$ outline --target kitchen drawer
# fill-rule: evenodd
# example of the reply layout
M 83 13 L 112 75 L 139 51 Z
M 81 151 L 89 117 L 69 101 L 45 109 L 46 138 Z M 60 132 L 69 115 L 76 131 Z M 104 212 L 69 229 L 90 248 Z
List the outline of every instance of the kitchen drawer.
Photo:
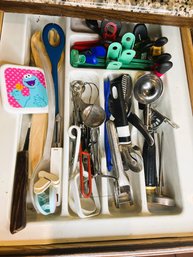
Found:
M 77 26 L 73 27 L 75 19 L 49 16 L 5 13 L 2 28 L 0 48 L 0 59 L 2 63 L 11 63 L 23 65 L 28 65 L 30 60 L 30 40 L 32 33 L 36 30 L 42 30 L 45 24 L 52 22 L 59 24 L 64 30 L 66 39 L 65 48 L 65 64 L 63 68 L 64 82 L 61 88 L 64 99 L 64 135 L 63 174 L 61 182 L 62 188 L 62 203 L 56 214 L 45 216 L 38 214 L 31 206 L 27 211 L 27 225 L 25 229 L 13 235 L 9 232 L 12 193 L 16 155 L 19 143 L 22 118 L 22 114 L 10 114 L 3 109 L 1 103 L 0 114 L 0 162 L 1 166 L 0 173 L 0 200 L 2 208 L 0 222 L 0 241 L 3 246 L 26 245 L 35 245 L 55 243 L 80 243 L 111 240 L 113 241 L 143 239 L 169 238 L 187 236 L 191 236 L 193 232 L 193 194 L 192 185 L 193 175 L 191 171 L 193 164 L 193 147 L 192 114 L 180 31 L 178 27 L 154 25 L 149 25 L 148 30 L 153 37 L 166 36 L 169 40 L 163 49 L 172 55 L 173 68 L 162 77 L 164 88 L 164 93 L 157 106 L 161 112 L 179 125 L 179 129 L 173 129 L 164 123 L 161 129 L 164 133 L 164 148 L 163 152 L 164 164 L 164 191 L 175 199 L 176 206 L 168 210 L 153 209 L 148 206 L 147 201 L 144 174 L 143 170 L 139 173 L 129 173 L 134 195 L 134 206 L 117 209 L 108 190 L 108 182 L 106 178 L 99 180 L 101 212 L 96 216 L 82 219 L 70 211 L 68 199 L 69 195 L 69 176 L 71 156 L 68 129 L 72 122 L 72 108 L 70 84 L 73 80 L 88 80 L 98 85 L 100 106 L 104 106 L 103 88 L 105 79 L 110 76 L 116 76 L 127 73 L 135 80 L 137 70 L 113 70 L 71 67 L 70 62 L 70 49 L 75 41 L 95 40 L 98 36 L 90 32 L 80 31 Z M 107 174 L 103 140 L 104 134 L 103 124 L 100 128 L 101 165 L 104 174 Z M 132 130 L 132 136 L 136 144 L 142 148 L 142 139 L 134 128 Z M 140 115 L 136 102 L 134 99 L 134 112 Z M 134 24 L 125 23 L 125 28 L 132 30 Z

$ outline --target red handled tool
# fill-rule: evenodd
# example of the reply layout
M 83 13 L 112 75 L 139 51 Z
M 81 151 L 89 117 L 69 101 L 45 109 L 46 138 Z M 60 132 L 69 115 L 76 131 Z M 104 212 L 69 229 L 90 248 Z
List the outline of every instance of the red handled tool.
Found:
M 91 196 L 92 192 L 92 182 L 91 165 L 91 160 L 90 153 L 82 150 L 82 145 L 80 145 L 79 157 L 80 173 L 80 187 L 81 193 L 84 198 L 89 198 Z M 88 192 L 86 192 L 85 187 L 84 174 L 84 166 L 83 162 L 87 162 L 87 166 L 88 178 L 87 180 Z

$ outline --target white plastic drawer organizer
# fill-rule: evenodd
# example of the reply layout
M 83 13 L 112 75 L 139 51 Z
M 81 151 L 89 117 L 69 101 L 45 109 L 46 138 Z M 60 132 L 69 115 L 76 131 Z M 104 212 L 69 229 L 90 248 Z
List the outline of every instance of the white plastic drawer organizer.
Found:
M 193 148 L 192 117 L 181 42 L 180 31 L 175 27 L 149 25 L 147 34 L 144 28 L 131 24 L 123 23 L 120 31 L 119 23 L 110 25 L 114 32 L 119 34 L 119 38 L 114 45 L 110 44 L 107 52 L 107 46 L 115 35 L 106 31 L 106 23 L 87 22 L 90 27 L 94 28 L 96 33 L 89 29 L 83 21 L 67 18 L 12 14 L 5 14 L 2 31 L 0 49 L 0 56 L 2 63 L 39 67 L 44 69 L 48 98 L 48 114 L 31 113 L 30 108 L 22 113 L 22 108 L 18 107 L 17 111 L 6 111 L 2 104 L 0 111 L 0 201 L 2 206 L 0 216 L 0 240 L 7 244 L 36 242 L 55 240 L 70 241 L 130 238 L 159 237 L 193 232 L 193 191 L 192 186 Z M 16 158 L 21 150 L 21 140 L 24 145 L 23 149 L 34 140 L 30 151 L 39 152 L 40 139 L 38 133 L 36 139 L 31 135 L 34 128 L 31 127 L 30 136 L 24 130 L 25 125 L 33 125 L 34 119 L 41 115 L 42 120 L 49 122 L 43 150 L 43 160 L 29 172 L 29 181 L 27 189 L 27 210 L 25 214 L 25 199 L 15 190 L 14 179 L 17 168 Z M 48 40 L 58 41 L 57 33 L 60 35 L 59 46 L 50 45 L 52 51 L 65 49 L 65 56 L 55 54 L 46 53 L 42 42 Z M 162 76 L 163 70 L 158 69 L 164 61 L 160 59 L 160 48 L 171 55 L 161 55 L 169 66 L 173 61 L 173 67 Z M 45 26 L 50 22 L 55 24 L 56 35 L 49 34 L 49 27 L 45 30 Z M 102 30 L 105 48 L 98 47 L 97 41 Z M 160 47 L 157 40 L 164 36 L 169 40 Z M 25 192 L 25 177 L 17 176 Z M 136 35 L 134 48 L 131 33 L 135 26 Z M 144 55 L 154 50 L 153 59 L 147 59 Z M 59 100 L 54 95 L 54 87 L 57 83 Z M 20 165 L 21 173 L 25 167 L 22 160 Z M 18 83 L 15 92 L 23 89 Z M 35 33 L 37 42 L 30 40 Z M 15 205 L 15 217 L 10 218 L 13 211 Z M 6 95 L 1 89 L 1 100 Z M 12 224 L 12 234 L 10 230 L 10 220 Z M 128 41 L 124 35 L 131 36 Z M 85 44 L 89 46 L 89 50 L 84 48 Z M 152 40 L 144 41 L 147 36 Z M 132 59 L 137 52 L 137 59 Z M 51 62 L 46 62 L 49 55 Z M 142 50 L 134 52 L 137 48 Z M 30 52 L 30 41 L 32 46 Z M 47 33 L 44 38 L 43 33 Z

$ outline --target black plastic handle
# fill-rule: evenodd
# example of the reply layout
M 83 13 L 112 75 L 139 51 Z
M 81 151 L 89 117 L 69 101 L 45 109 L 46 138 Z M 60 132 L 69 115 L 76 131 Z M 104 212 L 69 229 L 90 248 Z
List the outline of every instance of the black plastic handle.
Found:
M 149 132 L 146 127 L 143 123 L 138 117 L 136 114 L 132 113 L 130 113 L 130 115 L 128 117 L 128 122 L 129 122 L 139 130 L 139 131 L 144 137 L 148 145 L 151 146 L 154 144 L 154 140 L 150 133 Z
M 156 187 L 157 185 L 157 176 L 156 159 L 156 149 L 155 142 L 151 147 L 146 141 L 144 142 L 143 151 L 144 168 L 145 174 L 145 181 L 146 187 Z M 154 137 L 153 132 L 152 135 L 153 139 Z
M 120 77 L 111 81 L 111 89 L 110 100 L 111 104 L 110 108 L 115 119 L 115 126 L 118 127 L 124 126 L 128 125 L 126 109 L 125 106 L 126 106 L 123 94 L 122 83 L 121 85 L 122 77 Z
M 162 37 L 158 38 L 154 43 L 154 46 L 158 47 L 162 47 L 163 46 L 168 42 L 168 38 L 166 37 Z
M 111 81 L 111 93 L 109 97 L 109 106 L 110 112 L 111 112 L 115 119 L 114 121 L 115 125 L 118 130 L 119 143 L 120 142 L 130 142 L 131 138 L 130 139 L 130 134 L 128 122 L 127 117 L 125 100 L 124 98 L 122 84 L 122 76 Z M 121 128 L 123 132 L 122 136 L 119 132 L 120 131 L 119 128 Z
M 166 61 L 168 62 L 164 62 L 159 65 L 155 67 L 155 71 L 161 74 L 164 74 L 173 67 L 173 63 L 170 61 Z
M 167 53 L 162 53 L 162 54 L 157 56 L 153 56 L 153 59 L 154 63 L 159 64 L 169 61 L 172 57 L 171 54 Z
M 142 24 L 140 23 L 138 24 L 136 24 L 133 30 L 133 34 L 134 34 L 136 39 L 136 43 L 139 42 L 149 40 L 148 31 L 146 25 L 142 23 Z
M 17 157 L 15 172 L 14 183 L 13 188 L 11 213 L 10 228 L 10 232 L 13 234 L 23 229 L 26 225 L 26 203 L 27 189 L 28 169 L 28 152 L 26 151 L 25 151 L 18 152 Z
M 92 31 L 98 34 L 100 34 L 100 28 L 98 24 L 98 21 L 96 20 L 85 19 L 86 25 L 92 30 L 94 30 Z

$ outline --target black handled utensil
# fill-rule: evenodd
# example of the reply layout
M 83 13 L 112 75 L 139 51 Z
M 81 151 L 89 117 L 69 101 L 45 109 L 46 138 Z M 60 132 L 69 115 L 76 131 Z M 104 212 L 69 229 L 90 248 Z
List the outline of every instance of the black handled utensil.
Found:
M 87 26 L 94 32 L 98 34 L 100 34 L 100 28 L 97 20 L 93 20 L 87 19 L 85 21 Z
M 124 97 L 124 95 L 127 89 L 128 81 L 129 77 L 127 75 L 123 75 L 111 81 L 111 93 L 109 97 L 109 107 L 110 111 L 115 119 L 114 123 L 117 129 L 120 144 L 121 143 L 126 142 L 130 143 L 131 139 L 130 136 L 130 132 L 127 119 L 126 104 Z
M 146 127 L 143 123 L 141 119 L 140 120 L 136 114 L 131 112 L 129 116 L 128 117 L 128 122 L 130 123 L 139 130 L 139 131 L 144 137 L 148 145 L 151 146 L 154 144 L 154 140 L 152 136 L 149 132 Z
M 130 112 L 132 87 L 130 75 L 124 74 L 115 79 L 111 81 L 111 93 L 109 97 L 109 108 L 115 120 L 114 121 L 118 136 L 124 168 L 126 171 L 130 169 L 135 172 L 141 171 L 142 167 L 142 157 L 138 147 L 132 145 L 131 140 L 130 130 L 127 118 L 127 114 Z
M 163 84 L 161 79 L 155 75 L 153 74 L 146 74 L 142 76 L 136 81 L 134 88 L 134 95 L 136 99 L 139 103 L 144 105 L 144 111 L 143 109 L 144 117 L 144 123 L 147 129 L 151 134 L 151 135 L 154 139 L 154 133 L 152 129 L 151 119 L 150 112 L 150 108 L 151 104 L 157 100 L 162 94 L 163 92 Z M 154 144 L 150 146 L 147 142 L 147 140 L 145 140 L 143 148 L 143 157 L 144 165 L 145 177 L 146 187 L 154 187 L 154 189 L 157 185 L 157 181 L 156 160 L 156 153 L 155 142 L 154 140 Z
M 147 28 L 145 24 L 139 23 L 140 24 L 136 24 L 133 30 L 133 34 L 135 35 L 136 43 L 143 41 L 149 40 L 148 32 Z
M 146 187 L 155 189 L 153 188 L 157 187 L 157 175 L 156 158 L 156 150 L 155 141 L 154 144 L 150 146 L 147 142 L 147 140 L 145 140 L 143 148 L 143 157 L 144 163 L 145 179 L 145 183 Z M 151 135 L 154 139 L 154 133 L 151 133 Z
M 30 128 L 28 128 L 24 146 L 22 150 L 17 153 L 17 157 L 15 171 L 13 190 L 12 204 L 11 209 L 10 231 L 12 234 L 16 233 L 25 228 L 26 224 L 26 207 L 27 209 L 26 203 L 27 191 L 28 169 L 28 148 L 29 142 Z

